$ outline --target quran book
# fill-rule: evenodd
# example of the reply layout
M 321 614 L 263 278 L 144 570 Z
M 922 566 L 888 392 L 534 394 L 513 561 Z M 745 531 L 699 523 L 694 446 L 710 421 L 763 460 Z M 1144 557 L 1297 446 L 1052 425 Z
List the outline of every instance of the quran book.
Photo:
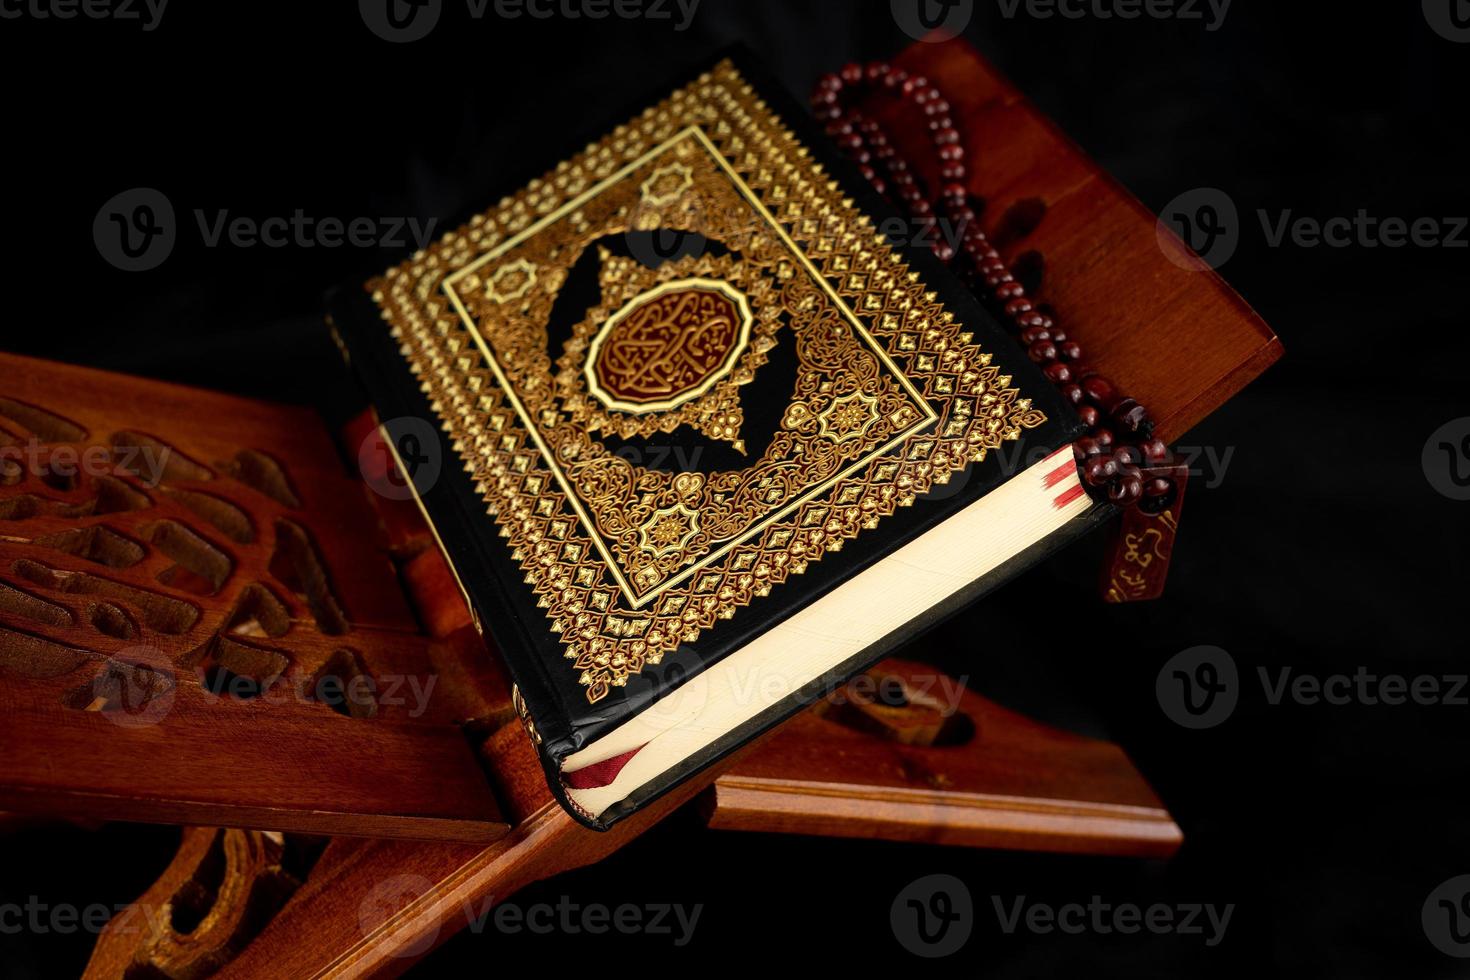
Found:
M 428 419 L 445 460 L 435 480 L 412 485 L 483 632 L 496 643 L 515 681 L 515 703 L 557 798 L 578 820 L 601 830 L 806 705 L 1090 524 L 1096 509 L 1081 488 L 1070 444 L 1082 427 L 1022 349 L 931 254 L 921 228 L 902 221 L 829 146 L 801 110 L 741 54 L 719 62 L 399 265 L 333 294 L 330 317 L 393 442 L 395 419 Z

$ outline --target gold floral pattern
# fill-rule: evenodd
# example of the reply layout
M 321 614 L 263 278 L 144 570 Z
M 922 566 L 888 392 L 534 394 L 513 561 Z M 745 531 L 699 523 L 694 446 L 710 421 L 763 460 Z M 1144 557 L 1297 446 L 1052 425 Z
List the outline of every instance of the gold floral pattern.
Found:
M 1044 420 L 861 214 L 727 61 L 689 86 L 368 286 L 420 380 L 592 702 L 772 590 L 959 470 Z M 627 300 L 661 283 L 693 276 L 730 283 L 749 299 L 754 319 L 750 343 L 736 368 L 700 397 L 665 413 L 618 413 L 589 396 L 583 369 L 590 337 Z M 739 470 L 673 474 L 635 465 L 602 447 L 597 434 L 672 430 L 679 425 L 739 427 L 739 394 L 777 343 L 793 345 L 799 369 L 780 426 L 759 458 Z M 652 268 L 600 255 L 602 297 L 554 358 L 548 349 L 550 307 L 574 262 L 602 236 L 651 228 L 685 229 L 728 244 L 730 255 L 681 259 Z M 490 289 L 503 269 L 520 261 L 535 266 L 534 278 L 519 295 L 497 299 Z

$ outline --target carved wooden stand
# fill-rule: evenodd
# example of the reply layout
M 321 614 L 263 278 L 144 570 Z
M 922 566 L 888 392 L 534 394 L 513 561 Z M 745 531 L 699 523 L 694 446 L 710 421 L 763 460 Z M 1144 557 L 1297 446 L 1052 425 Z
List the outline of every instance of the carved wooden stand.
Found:
M 359 447 L 377 438 L 372 419 L 359 419 L 336 445 L 315 416 L 301 410 L 0 355 L 0 704 L 0 810 L 188 824 L 179 854 L 155 885 L 101 936 L 87 972 L 93 976 L 369 975 L 398 973 L 466 922 L 462 909 L 604 856 L 696 796 L 712 827 L 887 838 L 973 846 L 1164 856 L 1179 846 L 1179 830 L 1117 746 L 1051 730 L 965 691 L 953 713 L 925 694 L 927 667 L 892 660 L 874 670 L 874 682 L 811 711 L 603 835 L 578 827 L 553 802 L 509 700 L 507 680 L 478 634 L 416 510 L 368 489 L 384 472 L 355 473 Z M 1152 407 L 1165 439 L 1176 438 L 1280 356 L 1274 335 L 1221 280 L 1165 236 L 1166 259 L 1151 216 L 1064 139 L 963 42 L 914 45 L 898 62 L 944 86 L 967 133 L 987 229 L 1046 278 L 1040 292 L 1118 383 Z M 886 120 L 901 139 L 917 139 L 909 120 Z

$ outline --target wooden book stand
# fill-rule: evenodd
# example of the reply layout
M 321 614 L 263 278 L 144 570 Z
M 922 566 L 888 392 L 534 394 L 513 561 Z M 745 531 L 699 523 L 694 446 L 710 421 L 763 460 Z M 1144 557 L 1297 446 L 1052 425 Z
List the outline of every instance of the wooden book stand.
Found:
M 845 696 L 818 706 L 604 835 L 579 827 L 551 799 L 493 652 L 487 650 L 413 505 L 372 491 L 385 478 L 374 420 L 361 417 L 335 442 L 311 412 L 0 354 L 0 759 L 0 810 L 188 825 L 176 857 L 154 885 L 101 935 L 88 968 L 90 977 L 396 974 L 466 922 L 462 909 L 603 856 L 696 797 L 711 827 L 915 840 L 976 846 L 1166 857 L 1180 844 L 1180 831 L 1117 746 L 1047 728 L 966 691 L 952 713 L 922 693 L 921 665 L 889 660 Z M 898 61 L 946 88 L 978 165 L 971 188 L 987 202 L 983 220 L 1012 257 L 1031 251 L 1047 270 L 1040 296 L 1060 313 L 1106 373 L 1151 407 L 1165 439 L 1175 439 L 1280 356 L 1276 337 L 1210 269 L 1162 251 L 1153 217 L 1086 159 L 963 42 L 913 45 Z M 910 120 L 888 119 L 901 142 L 918 139 Z

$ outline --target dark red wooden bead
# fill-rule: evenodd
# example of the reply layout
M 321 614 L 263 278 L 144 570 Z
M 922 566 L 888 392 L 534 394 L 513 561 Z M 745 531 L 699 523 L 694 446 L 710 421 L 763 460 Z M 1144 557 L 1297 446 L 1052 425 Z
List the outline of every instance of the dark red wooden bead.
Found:
M 855 84 L 859 83 L 863 80 L 864 74 L 863 67 L 859 64 L 855 62 L 851 62 L 844 65 L 839 72 L 840 76 L 845 83 L 850 84 Z
M 1063 384 L 1071 381 L 1071 372 L 1069 367 L 1060 361 L 1056 361 L 1047 365 L 1043 370 L 1047 378 L 1055 384 Z
M 1096 427 L 1100 418 L 1100 414 L 1094 406 L 1088 405 L 1081 405 L 1077 410 L 1078 418 L 1087 428 L 1091 429 Z M 1079 393 L 1081 390 L 1079 386 L 1074 385 L 1071 387 L 1076 387 Z
M 950 161 L 943 164 L 940 169 L 940 175 L 943 180 L 948 181 L 962 182 L 966 179 L 967 171 L 964 165 L 961 161 Z
M 941 160 L 952 162 L 964 158 L 964 151 L 963 147 L 957 144 L 947 144 L 939 148 L 938 152 Z
M 1154 438 L 1143 443 L 1141 447 L 1146 459 L 1151 463 L 1156 463 L 1165 460 L 1169 454 L 1167 445 L 1160 439 Z
M 1029 345 L 1041 340 L 1051 340 L 1050 333 L 1043 328 L 1037 327 L 1027 327 L 1020 332 L 1019 337 L 1022 343 Z
M 1056 347 L 1050 340 L 1039 340 L 1029 345 L 1028 354 L 1035 363 L 1044 363 L 1055 360 L 1057 354 Z
M 890 68 L 885 62 L 872 62 L 866 67 L 865 74 L 867 79 L 874 82 L 879 81 L 885 77 L 889 72 Z
M 1006 314 L 1013 317 L 1018 317 L 1023 314 L 1031 312 L 1033 308 L 1032 301 L 1025 297 L 1018 297 L 1007 302 L 1005 309 Z
M 958 144 L 960 141 L 960 133 L 953 126 L 939 130 L 934 136 L 934 140 L 938 145 Z
M 1076 441 L 1075 446 L 1078 451 L 1085 457 L 1091 457 L 1098 456 L 1103 453 L 1103 448 L 1098 444 L 1096 440 L 1089 436 L 1084 436 Z
M 1113 457 L 1121 467 L 1126 465 L 1135 467 L 1143 461 L 1142 451 L 1135 445 L 1123 444 L 1114 446 Z
M 942 262 L 948 263 L 954 259 L 955 251 L 953 247 L 947 242 L 941 240 L 935 242 L 932 247 L 937 258 Z
M 1143 487 L 1141 478 L 1136 475 L 1122 475 L 1110 486 L 1108 494 L 1110 501 L 1119 506 L 1129 506 L 1137 502 L 1141 496 Z
M 1083 400 L 1083 395 L 1081 387 L 1073 382 L 1062 386 L 1059 390 L 1063 397 L 1072 404 L 1078 404 Z M 1092 423 L 1087 423 L 1084 419 L 1084 423 L 1091 427 Z
M 1138 432 L 1147 420 L 1147 413 L 1143 406 L 1134 399 L 1124 397 L 1112 406 L 1109 413 L 1115 423 L 1129 432 Z
M 1144 489 L 1144 496 L 1148 498 L 1157 499 L 1168 497 L 1174 489 L 1173 481 L 1163 477 L 1153 477 L 1145 482 Z
M 1079 344 L 1075 341 L 1067 341 L 1056 338 L 1060 341 L 1059 346 L 1059 352 L 1062 357 L 1069 361 L 1074 361 L 1079 360 L 1082 356 L 1082 350 Z
M 1117 474 L 1117 467 L 1111 458 L 1101 455 L 1095 455 L 1088 458 L 1082 467 L 1082 475 L 1085 482 L 1091 486 L 1098 487 L 1114 479 Z
M 1105 409 L 1114 397 L 1114 390 L 1111 384 L 1104 378 L 1098 375 L 1089 376 L 1082 384 L 1084 392 L 1089 400 Z

